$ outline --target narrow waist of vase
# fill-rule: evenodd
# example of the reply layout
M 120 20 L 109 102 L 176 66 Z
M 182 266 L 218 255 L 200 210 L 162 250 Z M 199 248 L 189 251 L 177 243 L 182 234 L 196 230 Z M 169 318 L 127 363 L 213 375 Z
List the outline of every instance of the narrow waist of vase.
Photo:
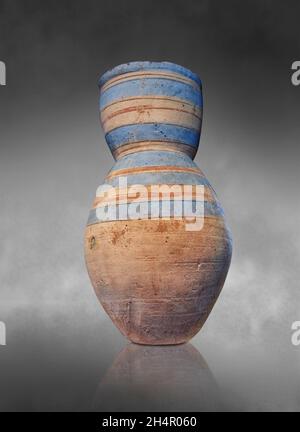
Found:
M 182 126 L 158 123 L 144 123 L 140 124 L 137 124 L 122 126 L 107 133 L 105 137 L 111 151 L 116 159 L 122 155 L 123 151 L 128 154 L 149 149 L 156 150 L 180 151 L 185 153 L 192 157 L 195 155 L 199 144 L 200 131 Z
M 153 151 L 161 151 L 176 152 L 183 153 L 187 155 L 192 159 L 195 157 L 197 150 L 195 147 L 187 144 L 180 143 L 175 141 L 171 141 L 167 142 L 162 140 L 153 141 L 149 141 L 145 140 L 145 141 L 134 142 L 123 145 L 112 150 L 112 153 L 115 160 L 118 160 L 122 157 L 135 153 Z
M 151 173 L 166 172 L 177 172 L 190 173 L 198 175 L 202 177 L 203 173 L 197 168 L 186 167 L 174 166 L 146 166 L 142 167 L 138 167 L 130 168 L 115 170 L 107 175 L 106 179 L 110 179 L 115 177 L 124 176 L 135 174 Z

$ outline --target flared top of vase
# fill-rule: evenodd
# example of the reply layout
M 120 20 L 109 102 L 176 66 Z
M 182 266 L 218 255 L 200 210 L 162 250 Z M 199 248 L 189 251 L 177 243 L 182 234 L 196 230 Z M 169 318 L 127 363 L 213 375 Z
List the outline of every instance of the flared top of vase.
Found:
M 100 94 L 100 116 L 106 140 L 116 160 L 128 154 L 143 151 L 177 151 L 185 153 L 193 158 L 197 151 L 199 143 L 202 117 L 202 103 L 201 80 L 196 74 L 181 66 L 168 62 L 132 62 L 120 65 L 106 72 L 99 80 Z
M 170 62 L 165 61 L 161 62 L 145 61 L 134 61 L 118 65 L 104 73 L 99 80 L 99 87 L 103 86 L 107 81 L 115 77 L 123 74 L 145 70 L 169 71 L 180 74 L 195 81 L 201 87 L 201 80 L 199 76 L 195 73 L 188 69 L 180 65 Z

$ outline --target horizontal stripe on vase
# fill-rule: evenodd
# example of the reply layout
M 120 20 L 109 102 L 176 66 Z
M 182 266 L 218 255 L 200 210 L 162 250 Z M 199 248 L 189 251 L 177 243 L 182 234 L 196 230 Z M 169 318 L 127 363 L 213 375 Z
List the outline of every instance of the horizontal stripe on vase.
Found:
M 125 98 L 112 102 L 104 107 L 100 111 L 102 117 L 109 116 L 115 112 L 121 111 L 127 108 L 155 106 L 163 107 L 171 109 L 180 109 L 189 112 L 194 112 L 200 119 L 202 116 L 202 107 L 194 104 L 187 101 L 184 101 L 176 97 L 170 97 L 163 95 L 146 95 L 142 96 L 136 96 Z
M 191 200 L 200 199 L 200 194 L 202 200 L 209 202 L 213 202 L 217 200 L 216 195 L 210 187 L 199 185 L 202 189 L 198 190 L 197 185 L 135 185 L 131 187 L 125 188 L 116 188 L 108 187 L 105 184 L 100 186 L 97 191 L 97 195 L 93 203 L 93 208 L 110 204 L 118 204 L 134 202 L 140 202 L 148 200 L 158 201 L 161 200 Z
M 121 109 L 107 115 L 101 114 L 101 120 L 104 132 L 107 133 L 119 127 L 128 125 L 144 123 L 145 124 L 149 123 L 168 124 L 176 125 L 192 129 L 198 131 L 201 124 L 201 119 L 199 115 L 192 111 L 190 112 L 182 109 L 154 106 L 149 105 L 147 106 L 141 106 L 137 106 Z
M 125 144 L 119 147 L 112 151 L 112 154 L 115 160 L 118 160 L 126 156 L 131 155 L 135 153 L 148 152 L 156 152 L 165 151 L 173 153 L 182 153 L 188 155 L 191 160 L 195 157 L 197 150 L 195 147 L 188 145 L 179 143 L 162 141 L 141 141 L 139 142 Z
M 186 101 L 201 108 L 203 104 L 201 91 L 190 85 L 185 83 L 163 78 L 148 78 L 146 79 L 135 79 L 114 85 L 106 90 L 101 92 L 100 99 L 100 110 L 101 110 L 114 101 L 117 101 L 136 96 L 148 96 L 152 95 L 159 96 L 175 97 L 183 101 Z
M 192 80 L 200 86 L 202 85 L 200 78 L 198 75 L 187 68 L 173 63 L 165 61 L 161 62 L 147 61 L 135 61 L 118 65 L 104 73 L 100 78 L 98 84 L 100 88 L 104 86 L 108 81 L 128 73 L 131 73 L 155 71 L 174 73 Z
M 126 73 L 113 78 L 108 81 L 101 87 L 101 91 L 103 92 L 115 85 L 137 79 L 166 79 L 190 85 L 199 91 L 199 85 L 193 80 L 177 73 L 165 71 L 146 70 L 148 71 L 139 71 Z
M 152 173 L 171 172 L 175 173 L 179 172 L 186 173 L 192 173 L 196 175 L 203 176 L 202 172 L 197 168 L 184 167 L 176 166 L 146 166 L 142 167 L 138 167 L 125 169 L 115 170 L 111 171 L 107 176 L 106 179 L 110 179 L 114 177 L 123 176 L 129 176 L 135 174 L 142 174 L 151 172 Z
M 107 143 L 112 151 L 125 144 L 143 141 L 157 141 L 169 143 L 169 142 L 189 145 L 197 149 L 199 144 L 200 130 L 196 130 L 182 126 L 168 124 L 152 123 L 147 124 L 138 124 L 122 126 L 106 134 L 105 137 Z
M 115 163 L 113 167 L 109 173 L 116 170 L 127 168 L 131 168 L 153 166 L 178 166 L 183 167 L 194 168 L 200 170 L 196 163 L 191 160 L 187 155 L 180 153 L 176 153 L 174 152 L 170 153 L 163 150 L 155 152 L 151 152 L 149 153 L 147 149 L 146 151 L 124 157 Z
M 177 218 L 180 220 L 186 218 L 203 218 L 212 216 L 217 217 L 223 217 L 224 213 L 222 208 L 217 202 L 213 202 L 189 200 L 183 200 L 181 201 L 171 201 L 167 203 L 163 201 L 147 201 L 136 203 L 109 205 L 104 209 L 103 207 L 98 207 L 90 210 L 90 212 L 87 225 L 104 222 L 120 220 L 126 220 L 168 218 Z
M 154 172 L 136 173 L 129 176 L 116 176 L 105 179 L 105 184 L 110 185 L 114 187 L 119 187 L 120 179 L 125 177 L 128 186 L 139 184 L 142 185 L 161 184 L 165 184 L 167 185 L 174 184 L 178 184 L 199 185 L 210 186 L 210 183 L 204 175 L 196 174 L 189 172 L 160 171 L 162 172 Z

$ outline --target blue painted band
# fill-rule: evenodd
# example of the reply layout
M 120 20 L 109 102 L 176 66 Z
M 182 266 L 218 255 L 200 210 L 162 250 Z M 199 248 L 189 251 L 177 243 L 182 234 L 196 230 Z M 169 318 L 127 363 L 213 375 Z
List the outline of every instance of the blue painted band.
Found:
M 114 102 L 131 97 L 154 96 L 158 96 L 173 97 L 188 102 L 201 108 L 203 106 L 202 95 L 200 91 L 196 89 L 191 85 L 178 81 L 162 78 L 143 78 L 122 82 L 111 87 L 110 87 L 101 94 L 100 101 L 100 111 L 108 105 Z
M 200 136 L 200 132 L 195 130 L 180 126 L 156 123 L 145 123 L 141 124 L 137 124 L 124 126 L 117 128 L 106 134 L 105 138 L 112 152 L 113 151 L 124 144 L 143 141 L 157 141 L 176 142 L 189 145 L 195 148 L 198 148 Z
M 165 62 L 137 61 L 135 62 L 131 62 L 124 64 L 119 65 L 110 70 L 109 70 L 102 75 L 99 80 L 99 85 L 100 87 L 106 83 L 109 80 L 119 75 L 120 75 L 132 72 L 152 70 L 171 71 L 180 74 L 193 80 L 201 87 L 201 80 L 198 75 L 194 73 L 188 69 L 184 67 L 170 62 Z
M 190 217 L 195 216 L 199 217 L 214 216 L 219 217 L 224 215 L 223 210 L 217 202 L 213 202 L 190 200 L 177 200 L 168 202 L 160 201 L 147 201 L 136 203 L 110 205 L 105 207 L 95 208 L 91 210 L 88 218 L 87 225 L 108 221 L 139 219 L 145 219 L 180 216 L 181 217 Z M 134 214 L 130 213 L 130 206 Z

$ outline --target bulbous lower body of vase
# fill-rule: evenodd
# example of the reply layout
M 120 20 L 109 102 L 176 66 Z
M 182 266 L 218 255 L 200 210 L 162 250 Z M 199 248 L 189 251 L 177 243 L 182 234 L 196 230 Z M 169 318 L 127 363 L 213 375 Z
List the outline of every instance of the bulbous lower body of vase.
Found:
M 202 327 L 219 295 L 226 277 L 230 261 L 231 249 L 227 231 L 223 221 L 218 218 L 210 218 L 205 221 L 205 227 L 200 231 L 191 232 L 186 231 L 184 222 L 175 220 L 147 220 L 115 221 L 88 226 L 86 230 L 86 260 L 90 277 L 98 297 L 105 310 L 122 333 L 130 340 L 137 343 L 159 345 L 184 343 L 193 337 Z M 92 244 L 90 238 L 94 239 Z
M 167 152 L 141 152 L 135 155 L 125 156 L 116 163 L 106 180 L 107 184 L 116 188 L 119 172 L 128 174 L 128 185 L 143 182 L 148 188 L 150 183 L 155 184 L 176 183 L 199 184 L 204 187 L 205 193 L 204 224 L 200 230 L 188 231 L 185 219 L 163 218 L 132 220 L 112 220 L 100 221 L 95 218 L 96 200 L 95 207 L 91 211 L 85 237 L 85 254 L 88 271 L 96 293 L 105 310 L 116 325 L 127 338 L 136 343 L 157 345 L 176 344 L 186 342 L 198 332 L 207 318 L 224 284 L 231 258 L 231 239 L 225 223 L 222 210 L 213 190 L 204 175 L 193 161 L 186 155 Z M 156 172 L 149 172 L 148 166 L 156 167 Z M 175 163 L 180 167 L 180 172 L 176 172 Z

